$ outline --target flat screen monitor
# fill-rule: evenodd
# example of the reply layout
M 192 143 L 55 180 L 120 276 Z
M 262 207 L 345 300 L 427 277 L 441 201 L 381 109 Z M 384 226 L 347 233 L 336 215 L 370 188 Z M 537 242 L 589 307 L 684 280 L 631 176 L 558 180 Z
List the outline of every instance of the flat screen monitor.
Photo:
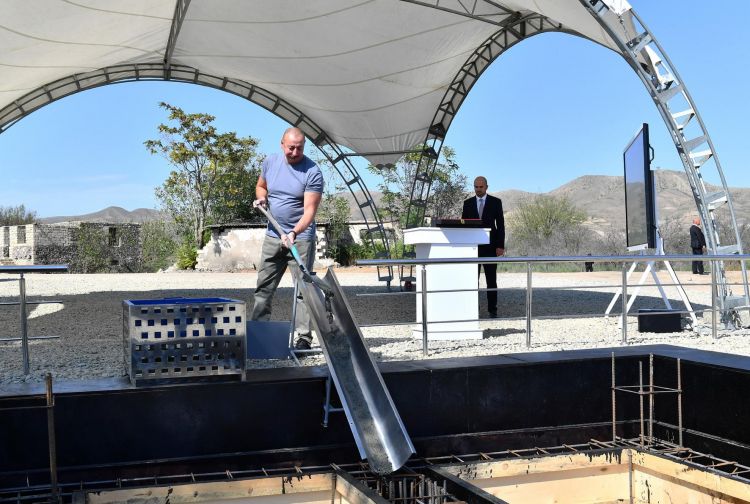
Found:
M 626 216 L 626 237 L 628 250 L 639 250 L 656 247 L 656 237 L 655 206 L 653 178 L 650 166 L 650 156 L 648 124 L 644 123 L 641 129 L 628 144 L 623 153 L 624 167 L 625 198 Z

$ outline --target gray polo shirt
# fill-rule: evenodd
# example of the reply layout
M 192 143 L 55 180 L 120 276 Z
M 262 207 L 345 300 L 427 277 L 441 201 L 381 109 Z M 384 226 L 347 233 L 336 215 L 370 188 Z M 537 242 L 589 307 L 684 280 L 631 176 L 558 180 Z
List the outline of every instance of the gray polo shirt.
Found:
M 285 157 L 282 153 L 276 153 L 267 157 L 262 163 L 261 174 L 266 182 L 268 190 L 268 200 L 271 213 L 279 223 L 282 229 L 286 233 L 290 232 L 303 215 L 304 192 L 322 193 L 324 186 L 323 176 L 318 166 L 306 156 L 298 163 L 294 165 L 288 164 Z M 303 240 L 310 240 L 314 237 L 315 225 L 314 220 L 311 225 L 296 237 Z M 280 237 L 269 222 L 266 235 L 278 238 Z

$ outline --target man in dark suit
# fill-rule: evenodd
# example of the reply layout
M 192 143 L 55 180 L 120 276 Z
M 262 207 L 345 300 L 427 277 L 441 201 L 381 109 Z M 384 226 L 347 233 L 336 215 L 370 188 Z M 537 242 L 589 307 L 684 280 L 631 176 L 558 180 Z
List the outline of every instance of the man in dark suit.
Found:
M 690 228 L 690 234 L 691 246 L 693 255 L 703 255 L 706 250 L 706 243 L 704 234 L 700 228 L 701 220 L 696 216 L 693 220 L 693 224 Z M 692 261 L 692 273 L 702 275 L 704 274 L 704 265 L 702 261 Z
M 480 176 L 475 179 L 474 186 L 475 196 L 464 201 L 462 213 L 462 219 L 481 219 L 485 227 L 490 229 L 490 239 L 488 244 L 482 244 L 478 246 L 478 257 L 496 257 L 503 256 L 505 252 L 505 233 L 502 203 L 500 199 L 487 194 L 488 184 L 485 177 Z M 489 315 L 493 318 L 497 317 L 497 291 L 496 270 L 497 264 L 479 265 L 479 274 L 484 267 L 487 286 L 487 298 Z

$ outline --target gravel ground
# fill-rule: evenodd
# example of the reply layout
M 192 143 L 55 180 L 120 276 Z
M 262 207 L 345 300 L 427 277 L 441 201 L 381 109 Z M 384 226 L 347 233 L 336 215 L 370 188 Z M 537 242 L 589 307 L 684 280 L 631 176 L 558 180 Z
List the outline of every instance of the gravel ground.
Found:
M 256 272 L 227 273 L 176 272 L 149 274 L 26 274 L 28 300 L 56 300 L 62 303 L 30 306 L 29 335 L 58 335 L 60 339 L 31 341 L 30 346 L 31 375 L 23 376 L 20 342 L 0 342 L 0 385 L 19 383 L 40 383 L 49 371 L 56 381 L 124 376 L 121 300 L 175 297 L 227 297 L 245 300 L 251 308 Z M 533 310 L 535 318 L 532 325 L 531 347 L 526 346 L 525 297 L 526 273 L 500 273 L 498 283 L 501 288 L 499 318 L 487 320 L 486 307 L 480 306 L 480 326 L 487 336 L 482 340 L 430 341 L 428 358 L 460 357 L 534 351 L 548 351 L 621 346 L 622 331 L 619 325 L 620 302 L 616 303 L 613 316 L 606 319 L 603 315 L 621 279 L 619 271 L 590 273 L 533 273 Z M 417 306 L 412 293 L 389 292 L 371 268 L 338 268 L 336 273 L 372 353 L 378 361 L 422 359 L 422 341 L 410 336 Z M 725 331 L 720 327 L 718 339 L 711 336 L 710 313 L 699 315 L 698 325 L 673 334 L 638 333 L 636 317 L 628 317 L 628 345 L 664 343 L 750 356 L 750 330 Z M 695 310 L 710 310 L 711 301 L 708 276 L 696 276 L 681 271 L 679 275 Z M 291 316 L 292 283 L 287 273 L 274 300 L 273 320 L 289 320 Z M 18 306 L 0 306 L 0 338 L 16 337 L 20 332 Z M 656 287 L 643 288 L 632 310 L 664 307 Z M 13 275 L 0 275 L 0 302 L 17 301 L 18 282 L 1 280 L 17 278 Z M 291 361 L 268 361 L 248 360 L 249 368 L 294 365 Z M 675 309 L 683 306 L 674 287 L 664 287 Z M 302 365 L 319 365 L 325 362 L 319 353 L 302 360 Z M 730 281 L 738 282 L 741 276 L 730 271 Z M 668 276 L 662 275 L 664 284 L 671 283 Z

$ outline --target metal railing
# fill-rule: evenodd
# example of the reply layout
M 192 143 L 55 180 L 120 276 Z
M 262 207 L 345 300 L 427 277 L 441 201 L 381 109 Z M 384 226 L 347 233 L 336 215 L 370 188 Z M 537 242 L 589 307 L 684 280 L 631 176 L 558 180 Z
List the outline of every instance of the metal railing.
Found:
M 17 304 L 20 308 L 20 337 L 0 338 L 0 343 L 15 342 L 20 341 L 22 347 L 23 365 L 24 375 L 28 375 L 30 371 L 30 362 L 28 341 L 33 340 L 56 339 L 60 336 L 28 336 L 28 320 L 27 305 L 54 304 L 58 304 L 62 302 L 55 300 L 28 301 L 26 297 L 26 286 L 24 273 L 56 273 L 68 271 L 68 265 L 12 265 L 8 266 L 0 266 L 0 273 L 18 274 L 19 278 L 0 278 L 0 281 L 19 281 L 19 301 L 0 302 L 0 306 L 5 305 L 13 306 Z
M 526 296 L 525 309 L 526 331 L 526 346 L 531 347 L 533 311 L 533 265 L 556 263 L 621 263 L 622 281 L 618 284 L 604 284 L 585 286 L 553 287 L 553 289 L 580 288 L 584 287 L 600 289 L 605 288 L 619 288 L 622 299 L 621 325 L 622 329 L 622 343 L 627 344 L 628 287 L 651 287 L 672 286 L 681 287 L 680 282 L 669 284 L 664 283 L 658 284 L 628 283 L 628 268 L 635 263 L 677 263 L 699 261 L 711 263 L 711 283 L 691 284 L 695 286 L 711 285 L 711 328 L 713 339 L 718 337 L 717 323 L 720 314 L 726 329 L 733 324 L 735 328 L 739 319 L 738 311 L 750 309 L 750 299 L 744 297 L 744 304 L 725 309 L 719 314 L 717 298 L 717 266 L 723 267 L 723 261 L 736 262 L 750 260 L 750 255 L 727 254 L 723 255 L 637 255 L 615 256 L 554 256 L 526 257 L 411 259 L 369 260 L 357 260 L 357 266 L 417 266 L 420 271 L 421 287 L 411 294 L 421 295 L 421 315 L 423 355 L 428 355 L 428 329 L 427 310 L 429 294 L 443 294 L 453 292 L 466 292 L 468 289 L 451 289 L 429 290 L 427 282 L 427 270 L 431 265 L 482 264 L 526 264 Z M 652 311 L 649 315 L 659 315 L 665 313 L 693 313 L 707 310 L 669 310 L 664 312 Z M 479 321 L 480 319 L 444 320 L 428 322 L 432 324 Z M 476 288 L 468 291 L 485 292 L 489 290 L 500 291 L 504 289 L 484 289 Z M 726 285 L 739 285 L 745 291 L 745 284 L 727 283 Z M 382 293 L 383 296 L 405 293 Z M 575 318 L 574 314 L 567 318 Z

